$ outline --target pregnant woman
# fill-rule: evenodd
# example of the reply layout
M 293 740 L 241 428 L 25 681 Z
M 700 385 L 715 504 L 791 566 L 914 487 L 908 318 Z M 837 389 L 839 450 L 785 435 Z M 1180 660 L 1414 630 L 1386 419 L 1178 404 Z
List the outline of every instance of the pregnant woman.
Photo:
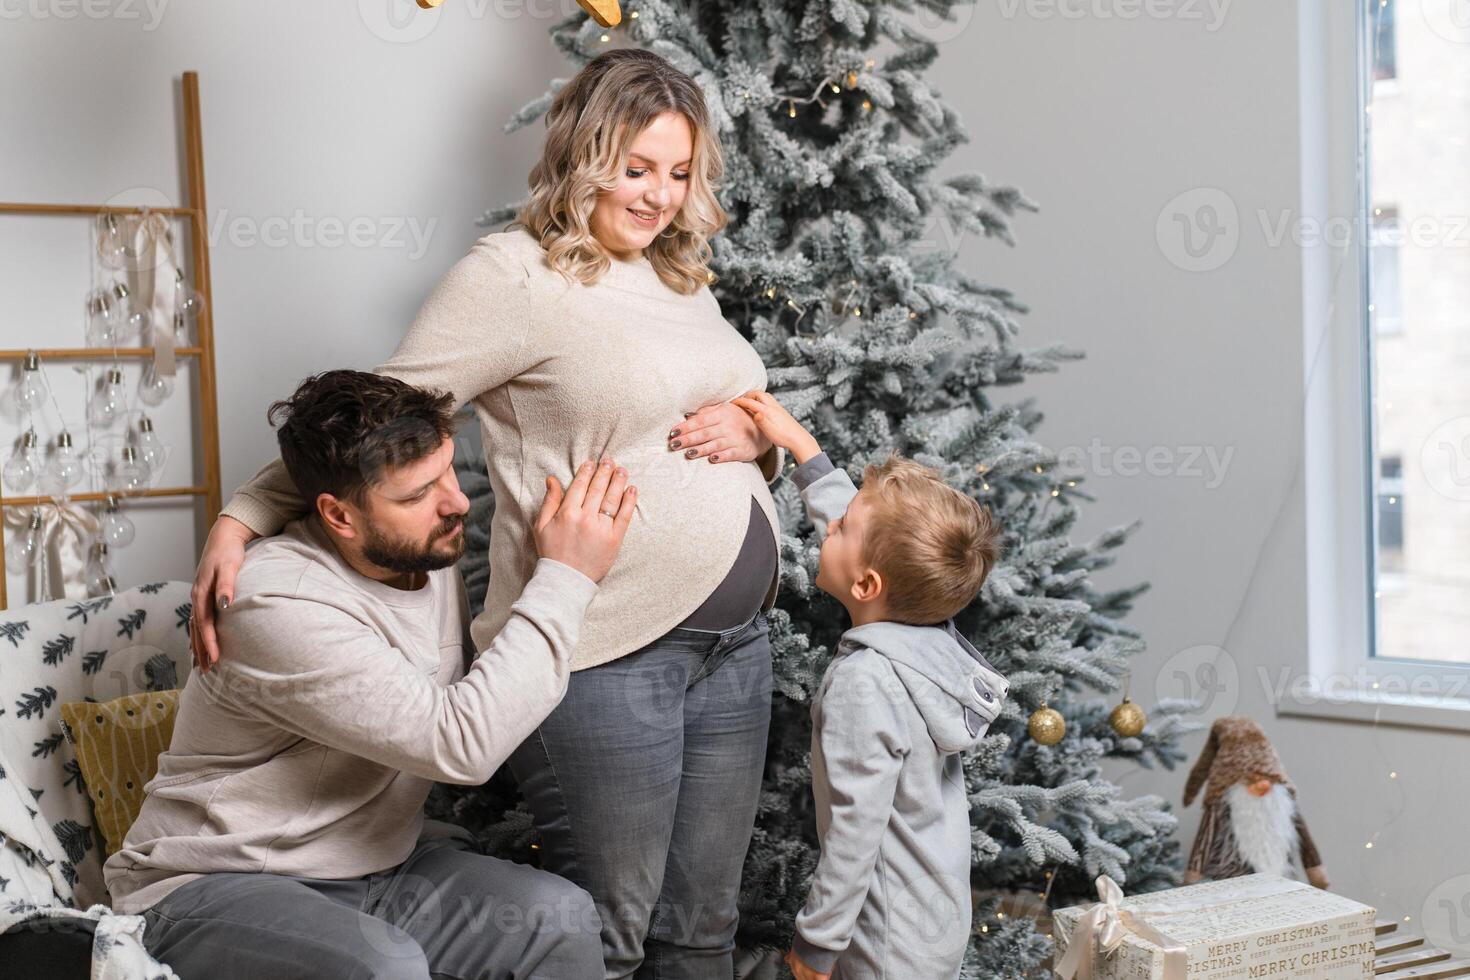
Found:
M 709 286 L 709 240 L 728 220 L 712 191 L 724 165 L 701 92 L 692 80 L 652 52 L 620 48 L 595 58 L 559 92 L 549 112 L 542 158 L 530 173 L 530 197 L 508 230 L 483 236 L 432 291 L 394 355 L 376 370 L 412 384 L 449 391 L 478 415 L 494 496 L 489 583 L 483 612 L 471 625 L 473 644 L 482 650 L 500 630 L 537 560 L 529 528 L 549 474 L 568 484 L 579 461 L 606 456 L 618 459 L 641 492 L 622 552 L 588 610 L 565 699 L 509 760 L 540 830 L 543 866 L 586 888 L 599 907 L 607 977 L 731 978 L 738 886 L 756 812 L 770 712 L 771 668 L 766 617 L 778 584 L 777 519 L 769 489 L 784 460 L 731 398 L 766 386 L 766 372 L 756 352 L 723 317 Z M 226 614 L 246 542 L 307 511 L 278 460 L 236 492 L 210 534 L 195 580 L 195 647 L 203 667 L 216 658 L 212 616 Z

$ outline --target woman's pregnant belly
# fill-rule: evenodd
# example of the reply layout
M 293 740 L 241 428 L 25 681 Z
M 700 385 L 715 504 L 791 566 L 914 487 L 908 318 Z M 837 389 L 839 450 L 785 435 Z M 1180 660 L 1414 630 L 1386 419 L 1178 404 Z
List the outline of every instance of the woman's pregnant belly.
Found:
M 682 628 L 721 631 L 743 625 L 759 611 L 779 566 L 778 554 L 772 529 L 756 499 L 751 497 L 747 529 L 738 555 L 721 582 L 696 610 L 678 624 Z

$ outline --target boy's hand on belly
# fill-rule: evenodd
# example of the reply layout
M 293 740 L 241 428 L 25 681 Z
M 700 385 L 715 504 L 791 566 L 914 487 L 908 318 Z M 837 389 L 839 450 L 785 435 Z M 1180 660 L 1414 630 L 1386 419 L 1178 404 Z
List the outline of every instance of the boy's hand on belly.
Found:
M 682 453 L 686 459 L 708 458 L 711 463 L 743 461 L 752 463 L 772 448 L 772 444 L 746 412 L 731 402 L 722 402 L 699 409 L 674 426 L 669 433 L 668 451 Z
M 820 446 L 807 430 L 768 392 L 752 391 L 734 399 L 733 403 L 748 415 L 769 441 L 784 448 L 792 453 L 798 464 L 804 463 L 821 451 Z

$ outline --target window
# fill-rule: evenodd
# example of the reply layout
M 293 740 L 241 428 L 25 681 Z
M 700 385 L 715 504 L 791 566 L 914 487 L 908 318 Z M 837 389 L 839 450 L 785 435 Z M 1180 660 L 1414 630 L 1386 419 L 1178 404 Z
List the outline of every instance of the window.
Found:
M 1368 210 L 1362 225 L 1368 229 L 1366 308 L 1363 325 L 1369 409 L 1366 414 L 1367 473 L 1372 479 L 1367 518 L 1372 602 L 1369 646 L 1373 660 L 1470 664 L 1470 454 L 1470 279 L 1464 263 L 1470 236 L 1455 217 L 1470 164 L 1470 92 L 1445 80 L 1464 76 L 1470 65 L 1470 47 L 1449 42 L 1437 29 L 1431 0 L 1368 0 L 1362 29 L 1370 83 L 1362 86 L 1366 165 L 1359 199 Z M 1394 98 L 1374 99 L 1383 78 L 1397 79 Z
M 1400 292 L 1400 251 L 1403 235 L 1399 222 L 1397 208 L 1389 205 L 1375 206 L 1371 229 L 1371 276 L 1369 312 L 1374 333 L 1379 336 L 1398 334 L 1402 331 L 1402 316 Z
M 1388 457 L 1380 459 L 1377 499 L 1378 527 L 1377 540 L 1379 593 L 1399 584 L 1396 578 L 1403 570 L 1404 526 L 1404 510 L 1402 460 L 1398 457 Z
M 1369 41 L 1376 48 L 1372 76 L 1375 82 L 1397 79 L 1396 8 L 1399 0 L 1379 0 L 1376 4 L 1372 2 L 1367 3 L 1370 26 Z M 1411 4 L 1421 3 L 1425 0 L 1407 0 Z

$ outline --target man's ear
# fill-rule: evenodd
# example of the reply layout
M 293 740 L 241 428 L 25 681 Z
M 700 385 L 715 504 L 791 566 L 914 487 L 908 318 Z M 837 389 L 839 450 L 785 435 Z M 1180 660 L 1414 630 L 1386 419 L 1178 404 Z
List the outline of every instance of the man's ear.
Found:
M 876 569 L 868 568 L 855 580 L 851 588 L 851 594 L 857 602 L 868 603 L 878 599 L 882 593 L 884 585 L 881 575 Z
M 341 537 L 350 539 L 355 537 L 360 516 L 357 509 L 328 493 L 318 494 L 315 504 L 317 514 L 329 531 Z

